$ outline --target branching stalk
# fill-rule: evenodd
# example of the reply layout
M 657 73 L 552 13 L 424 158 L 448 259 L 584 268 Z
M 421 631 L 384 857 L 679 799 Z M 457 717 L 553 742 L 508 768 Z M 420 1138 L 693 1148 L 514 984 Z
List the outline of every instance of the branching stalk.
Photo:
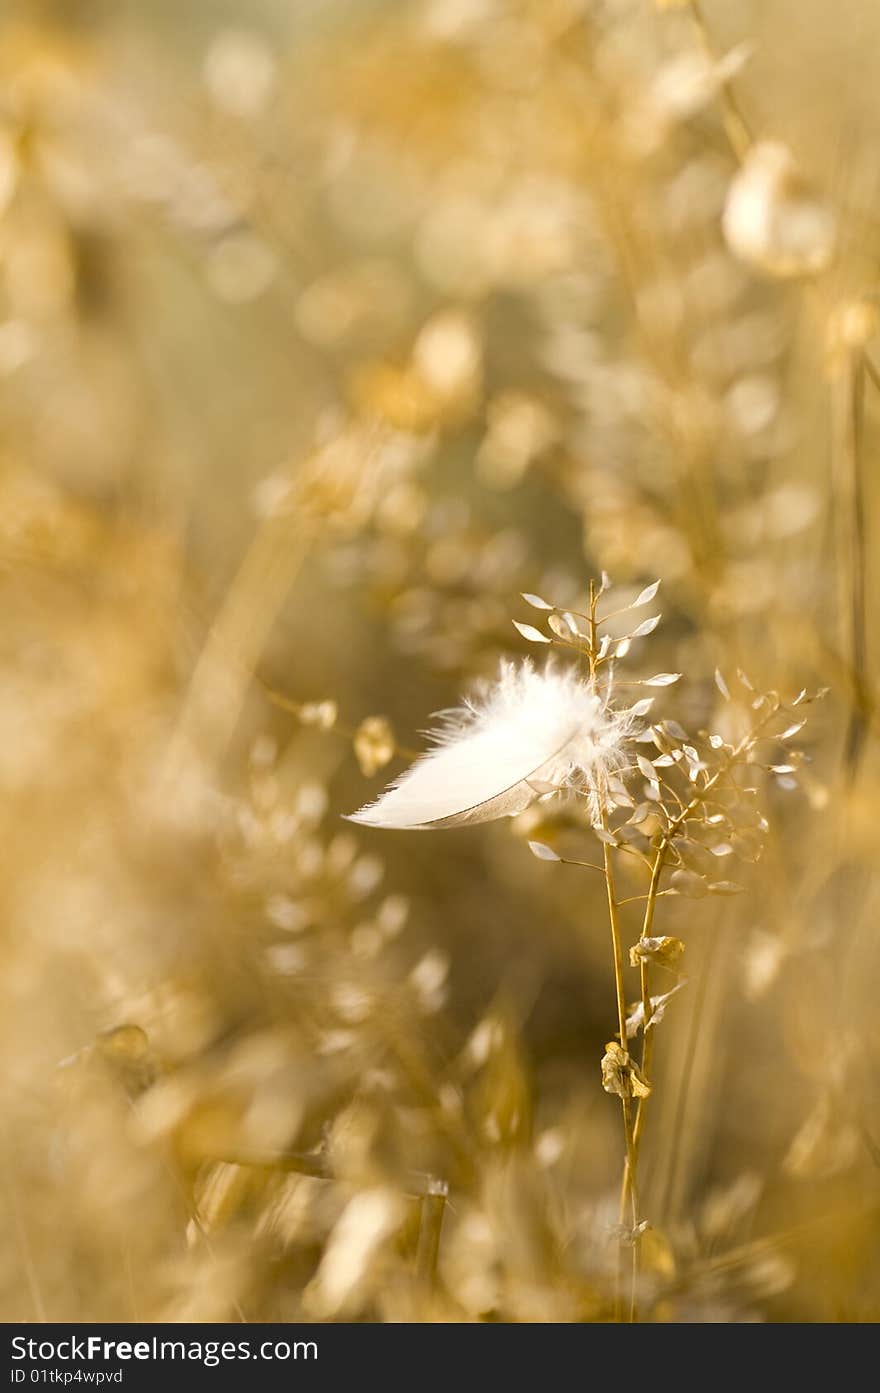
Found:
M 761 730 L 779 710 L 779 702 L 771 704 L 762 717 L 756 722 L 733 750 L 727 761 L 693 796 L 669 826 L 656 850 L 645 906 L 640 943 L 651 936 L 662 874 L 674 838 L 694 811 L 704 802 L 707 795 L 729 772 L 754 741 Z M 645 1078 L 650 1078 L 653 1061 L 653 1033 L 650 1029 L 652 1010 L 650 991 L 650 962 L 644 955 L 640 960 L 640 985 L 642 1005 L 642 1050 L 640 1068 Z M 628 1156 L 621 1192 L 621 1211 L 625 1213 L 628 1200 L 631 1196 L 633 1178 L 637 1178 L 637 1166 L 646 1120 L 648 1095 L 638 1101 L 633 1133 L 632 1159 Z
M 602 846 L 608 911 L 611 934 L 619 1034 L 622 1050 L 627 1049 L 626 1020 L 626 997 L 623 974 L 624 966 L 618 907 L 616 896 L 611 845 L 603 841 Z M 637 1167 L 631 1097 L 622 1096 L 621 1100 L 626 1152 L 625 1171 L 630 1177 L 628 1188 L 632 1226 L 635 1236 L 639 1223 L 639 1209 Z M 596 681 L 597 628 L 596 613 L 597 598 L 594 582 L 590 583 L 590 642 L 589 649 L 590 681 L 595 691 Z M 633 1243 L 629 1319 L 634 1321 L 636 1312 L 636 1288 L 638 1272 L 638 1247 L 635 1238 Z M 607 815 L 603 786 L 599 795 L 600 825 L 607 832 Z M 621 1223 L 625 1223 L 626 1211 L 622 1204 Z

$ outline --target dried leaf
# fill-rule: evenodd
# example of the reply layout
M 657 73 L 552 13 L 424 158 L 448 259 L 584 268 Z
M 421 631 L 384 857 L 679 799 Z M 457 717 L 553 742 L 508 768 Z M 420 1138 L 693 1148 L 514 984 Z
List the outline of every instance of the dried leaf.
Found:
M 619 828 L 617 833 L 619 846 L 624 843 L 631 846 L 638 846 L 643 849 L 647 848 L 648 840 L 646 834 L 628 823 L 625 823 Z
M 556 608 L 538 595 L 522 592 L 521 597 L 532 607 L 539 610 L 551 611 Z
M 650 781 L 656 781 L 656 774 L 653 764 L 642 755 L 638 755 L 636 762 L 640 771 L 645 778 Z
M 703 875 L 716 873 L 712 856 L 708 848 L 701 843 L 690 837 L 681 837 L 676 842 L 676 846 L 685 868 Z
M 635 1062 L 618 1042 L 612 1041 L 607 1044 L 601 1063 L 602 1085 L 605 1091 L 625 1099 L 648 1097 L 652 1088 Z
M 649 1220 L 642 1220 L 635 1227 L 619 1224 L 612 1226 L 610 1233 L 611 1238 L 624 1244 L 629 1247 L 633 1247 L 651 1228 Z
M 779 736 L 779 740 L 785 740 L 794 736 L 805 726 L 807 720 L 802 720 L 787 727 Z
M 561 786 L 541 779 L 531 778 L 524 780 L 530 788 L 543 797 L 560 792 Z
M 717 688 L 726 701 L 731 700 L 729 689 L 723 676 L 718 668 L 716 667 L 714 677 Z
M 559 862 L 561 859 L 557 853 L 550 847 L 544 843 L 537 841 L 529 841 L 528 844 L 529 849 L 536 858 L 546 861 Z
M 530 642 L 546 644 L 551 643 L 550 639 L 533 626 L 515 620 L 511 622 L 524 639 Z
M 642 621 L 632 633 L 629 638 L 638 638 L 646 636 L 654 631 L 659 624 L 661 616 L 659 614 Z
M 630 949 L 630 966 L 637 967 L 642 961 L 669 968 L 673 967 L 680 959 L 684 952 L 685 946 L 681 939 L 664 935 L 663 936 L 643 937 Z
M 631 608 L 635 608 L 647 603 L 655 597 L 659 589 L 661 582 L 658 580 L 643 589 L 632 603 Z
M 651 1014 L 646 1029 L 651 1029 L 663 1020 L 669 1001 L 686 983 L 680 980 L 670 991 L 650 998 Z M 633 1038 L 643 1026 L 644 1020 L 644 1003 L 641 999 L 630 1007 L 626 1022 L 627 1038 Z
M 664 687 L 669 686 L 680 680 L 682 673 L 659 673 L 652 677 L 644 680 L 642 684 L 651 687 Z
M 565 617 L 553 612 L 547 620 L 548 626 L 553 633 L 558 637 L 566 641 L 570 639 L 572 635 L 572 630 L 570 625 L 566 622 Z M 521 627 L 520 628 L 520 632 L 524 632 Z
M 649 730 L 648 735 L 661 753 L 665 755 L 670 755 L 677 749 L 674 740 L 670 739 L 665 729 L 665 723 L 661 722 L 654 725 Z
M 693 898 L 702 898 L 709 892 L 704 877 L 690 870 L 680 869 L 674 872 L 670 878 L 670 886 L 677 894 Z
M 786 1172 L 801 1179 L 832 1176 L 850 1167 L 855 1159 L 859 1143 L 858 1132 L 846 1115 L 846 1111 L 832 1093 L 827 1092 L 822 1095 L 797 1132 L 783 1161 L 783 1167 Z
M 665 733 L 677 740 L 684 741 L 688 739 L 687 733 L 681 725 L 677 721 L 671 720 L 666 720 L 661 723 Z

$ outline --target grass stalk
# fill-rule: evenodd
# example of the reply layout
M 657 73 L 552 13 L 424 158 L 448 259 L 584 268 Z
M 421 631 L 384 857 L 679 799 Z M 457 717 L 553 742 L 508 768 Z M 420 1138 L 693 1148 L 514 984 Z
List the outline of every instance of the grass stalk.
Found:
M 623 1050 L 627 1049 L 626 1020 L 626 997 L 623 974 L 624 966 L 619 910 L 616 894 L 612 849 L 604 840 L 602 844 L 604 874 L 611 939 L 619 1036 Z M 622 1095 L 621 1100 L 625 1147 L 624 1171 L 630 1175 L 628 1190 L 632 1228 L 636 1230 L 640 1221 L 639 1214 L 637 1163 L 631 1098 Z M 590 582 L 590 632 L 589 657 L 591 686 L 596 687 L 597 622 L 596 617 L 597 596 L 594 582 Z M 632 1249 L 632 1260 L 629 1311 L 629 1321 L 636 1319 L 636 1292 L 638 1272 L 638 1248 L 635 1240 Z M 599 817 L 601 828 L 607 832 L 607 815 L 605 806 L 604 789 L 599 789 Z M 621 1224 L 625 1222 L 626 1212 L 622 1205 Z M 618 1290 L 616 1305 L 620 1310 L 620 1294 Z

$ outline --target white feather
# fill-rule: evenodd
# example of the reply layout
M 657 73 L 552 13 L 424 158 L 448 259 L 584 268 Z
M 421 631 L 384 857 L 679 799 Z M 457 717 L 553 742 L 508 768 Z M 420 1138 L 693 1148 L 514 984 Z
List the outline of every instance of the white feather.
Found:
M 436 743 L 377 800 L 351 816 L 352 821 L 381 828 L 418 829 L 461 826 L 518 814 L 539 795 L 530 780 L 559 785 L 594 775 L 600 763 L 610 769 L 620 763 L 620 742 L 631 726 L 630 713 L 610 710 L 574 670 L 558 670 L 549 664 L 539 673 L 528 660 L 518 666 L 503 661 L 498 680 L 476 700 L 442 715 L 442 726 L 428 735 Z

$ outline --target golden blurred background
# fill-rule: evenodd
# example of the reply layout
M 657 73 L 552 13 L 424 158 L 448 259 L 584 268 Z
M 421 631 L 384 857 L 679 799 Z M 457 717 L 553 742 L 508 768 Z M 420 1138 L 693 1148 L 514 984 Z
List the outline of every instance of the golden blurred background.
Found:
M 621 1144 L 618 1108 L 600 1089 L 599 1058 L 617 1022 L 601 884 L 529 857 L 526 840 L 558 835 L 541 805 L 508 822 L 428 836 L 353 828 L 341 820 L 402 769 L 432 713 L 526 647 L 512 627 L 526 590 L 574 607 L 603 569 L 628 593 L 660 576 L 664 618 L 644 661 L 685 675 L 661 709 L 695 729 L 719 720 L 715 667 L 769 690 L 831 689 L 809 715 L 800 780 L 762 778 L 768 844 L 735 898 L 664 902 L 660 930 L 687 941 L 686 982 L 660 1032 L 644 1169 L 641 1319 L 657 1321 L 874 1321 L 880 1313 L 880 1038 L 878 1034 L 876 644 L 878 173 L 880 11 L 868 1 L 477 0 L 4 0 L 0 14 L 0 807 L 3 1316 L 4 1320 L 604 1321 L 612 1317 Z

